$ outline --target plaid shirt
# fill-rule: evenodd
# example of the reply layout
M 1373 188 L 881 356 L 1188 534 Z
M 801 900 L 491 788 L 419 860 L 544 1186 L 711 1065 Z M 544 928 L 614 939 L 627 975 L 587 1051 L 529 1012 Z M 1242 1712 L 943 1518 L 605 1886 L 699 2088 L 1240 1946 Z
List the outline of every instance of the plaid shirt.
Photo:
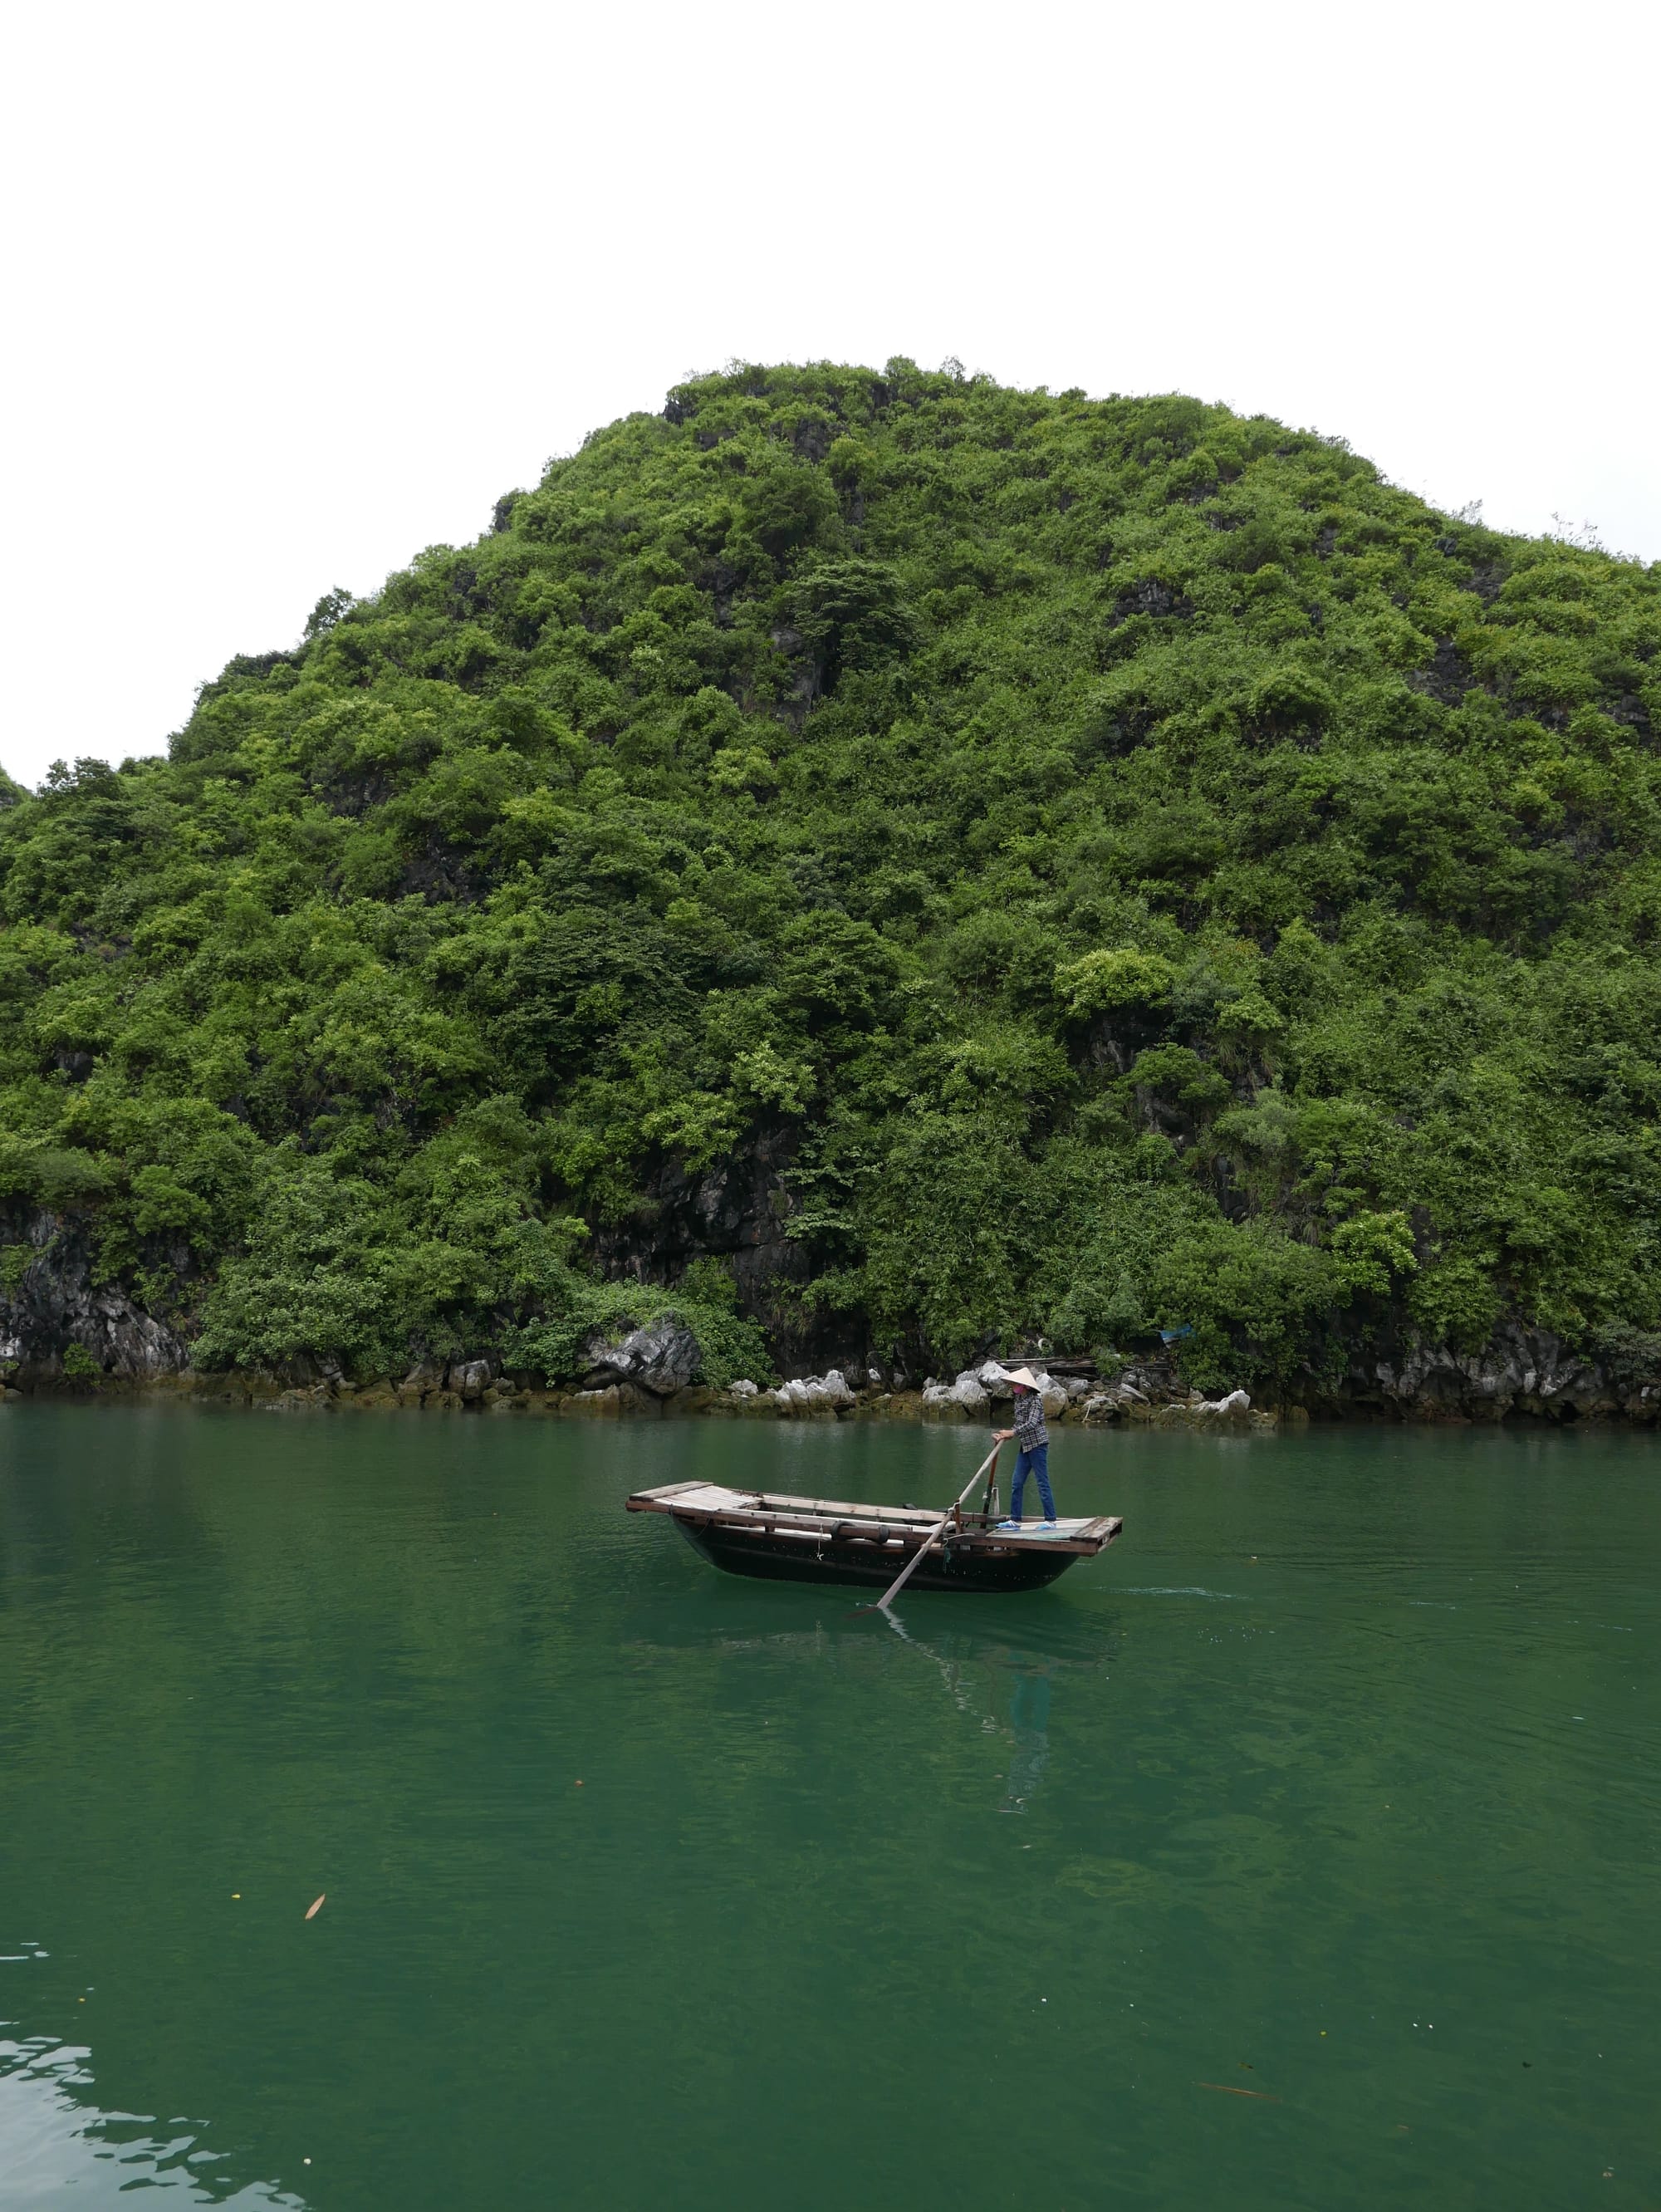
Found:
M 1016 1447 L 1020 1453 L 1028 1453 L 1040 1446 L 1046 1445 L 1049 1439 L 1041 1396 L 1036 1392 L 1027 1392 L 1015 1395 L 1013 1421 Z

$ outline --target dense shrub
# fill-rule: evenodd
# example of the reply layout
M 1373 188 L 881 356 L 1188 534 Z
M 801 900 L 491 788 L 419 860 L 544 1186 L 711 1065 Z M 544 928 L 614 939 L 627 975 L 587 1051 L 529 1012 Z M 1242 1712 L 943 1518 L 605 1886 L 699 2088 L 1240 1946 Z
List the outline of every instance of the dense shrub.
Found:
M 947 1361 L 1028 1331 L 1102 1354 L 1179 1325 L 1191 1373 L 1204 1381 L 1318 1374 L 1385 1328 L 1476 1346 L 1510 1313 L 1640 1367 L 1661 1333 L 1661 570 L 1450 520 L 1324 439 L 1177 398 L 1085 402 L 891 363 L 883 370 L 746 368 L 679 386 L 662 417 L 628 417 L 506 501 L 475 546 L 430 549 L 370 600 L 326 594 L 294 650 L 238 658 L 209 685 L 166 760 L 58 766 L 34 795 L 0 784 L 0 1201 L 94 1222 L 100 1264 L 195 1329 L 203 1361 L 371 1368 L 484 1348 L 563 1379 L 593 1330 L 682 1311 L 720 1379 L 811 1334 Z M 773 1265 L 736 1311 L 730 1261 L 765 1247 Z

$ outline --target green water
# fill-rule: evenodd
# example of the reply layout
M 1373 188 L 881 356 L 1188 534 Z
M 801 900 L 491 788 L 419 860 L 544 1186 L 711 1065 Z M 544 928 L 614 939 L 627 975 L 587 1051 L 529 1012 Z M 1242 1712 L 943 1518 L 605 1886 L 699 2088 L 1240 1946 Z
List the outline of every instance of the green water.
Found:
M 838 1592 L 720 1577 L 664 1522 L 621 1512 L 630 1488 L 703 1474 L 830 1495 L 935 1502 L 956 1489 L 982 1449 L 973 1431 L 697 1423 L 608 1426 L 438 1416 L 267 1417 L 24 1405 L 0 1424 L 0 2206 L 109 2205 L 135 2184 L 248 2207 L 1640 2207 L 1661 2197 L 1656 2024 L 1661 1945 L 1661 1446 L 1646 1438 L 1340 1430 L 1259 1442 L 1061 1433 L 1051 1455 L 1063 1512 L 1123 1512 L 1123 1542 L 1032 1597 L 921 1596 L 902 1606 L 903 1637 Z

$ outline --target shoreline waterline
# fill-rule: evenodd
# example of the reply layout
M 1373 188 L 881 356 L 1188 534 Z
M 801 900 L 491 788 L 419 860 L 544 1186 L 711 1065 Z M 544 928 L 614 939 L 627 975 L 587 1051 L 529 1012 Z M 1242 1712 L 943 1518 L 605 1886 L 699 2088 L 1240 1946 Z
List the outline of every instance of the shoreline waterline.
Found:
M 741 1424 L 890 1424 L 951 1429 L 997 1425 L 995 1420 L 948 1404 L 928 1403 L 920 1390 L 861 1393 L 843 1407 L 786 1405 L 770 1390 L 746 1398 L 699 1384 L 659 1397 L 629 1383 L 585 1390 L 494 1385 L 470 1397 L 447 1389 L 407 1389 L 384 1379 L 358 1384 L 334 1377 L 304 1385 L 232 1373 L 186 1374 L 174 1377 L 103 1377 L 94 1384 L 31 1378 L 27 1387 L 0 1389 L 0 1404 L 166 1405 L 276 1413 L 415 1413 L 646 1424 L 712 1419 Z M 1174 1429 L 1237 1435 L 1272 1434 L 1307 1428 L 1459 1429 L 1511 1428 L 1525 1433 L 1651 1433 L 1661 1429 L 1661 1403 L 1587 1411 L 1577 1407 L 1508 1404 L 1474 1412 L 1463 1407 L 1341 1398 L 1252 1405 L 1246 1413 L 1218 1417 L 1196 1393 L 1141 1403 L 1120 1402 L 1111 1413 L 1088 1413 L 1075 1404 L 1046 1418 L 1065 1430 Z

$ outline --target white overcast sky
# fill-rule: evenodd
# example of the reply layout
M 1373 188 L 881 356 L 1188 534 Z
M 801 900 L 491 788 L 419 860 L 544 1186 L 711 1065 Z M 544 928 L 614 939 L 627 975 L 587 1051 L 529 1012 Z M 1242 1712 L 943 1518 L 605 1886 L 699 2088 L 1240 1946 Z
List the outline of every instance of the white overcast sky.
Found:
M 324 589 L 369 592 L 423 545 L 476 536 L 496 496 L 684 375 L 732 359 L 961 360 L 1009 382 L 1100 392 L 1179 389 L 1345 436 L 1398 483 L 1508 529 L 1594 523 L 1612 550 L 1661 558 L 1656 94 L 1661 50 L 1656 0 L 1351 4 L 1096 4 L 584 5 L 365 0 L 62 0 L 11 10 L 0 44 L 4 549 L 0 764 L 33 783 L 56 757 L 156 752 L 230 654 L 289 644 Z

